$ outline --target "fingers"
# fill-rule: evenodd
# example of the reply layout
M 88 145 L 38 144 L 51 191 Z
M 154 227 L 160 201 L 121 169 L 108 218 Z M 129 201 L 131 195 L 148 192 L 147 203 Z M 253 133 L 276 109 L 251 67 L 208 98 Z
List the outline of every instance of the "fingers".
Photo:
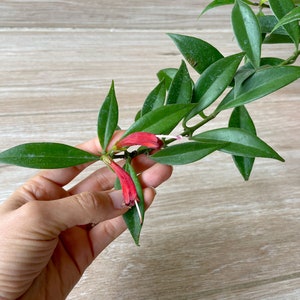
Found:
M 113 188 L 116 177 L 115 173 L 110 170 L 110 169 L 106 167 L 102 167 L 94 172 L 79 183 L 72 187 L 69 191 L 70 194 L 75 194 L 80 193 L 86 191 L 104 191 L 109 190 Z
M 132 165 L 137 173 L 139 174 L 140 173 L 154 165 L 156 162 L 149 157 L 148 155 L 143 154 L 136 156 L 132 161 Z
M 103 191 L 112 189 L 114 185 L 115 176 L 113 172 L 106 168 L 101 168 L 69 190 L 70 195 L 87 191 Z M 39 180 L 34 180 L 31 182 L 38 181 L 41 188 L 44 183 L 45 186 L 51 186 L 55 185 L 62 187 L 69 183 L 73 179 L 91 163 L 87 163 L 81 165 L 68 168 L 52 170 L 45 170 L 39 173 L 35 178 Z M 133 159 L 133 166 L 138 174 L 148 169 L 157 164 L 145 155 L 140 155 Z M 101 148 L 97 137 L 78 146 L 81 149 L 96 154 L 101 152 Z M 160 173 L 156 174 L 157 180 L 152 184 L 151 180 L 147 184 L 147 178 L 151 178 L 145 174 L 144 186 L 157 186 L 161 179 L 164 181 L 166 174 L 170 172 L 170 168 L 166 169 L 167 168 L 162 169 L 159 167 L 155 167 Z M 108 147 L 109 148 L 113 146 L 123 133 L 123 131 L 117 131 L 114 135 Z M 36 196 L 35 198 L 45 200 L 50 197 L 40 197 Z
M 151 167 L 147 170 L 141 173 L 139 177 L 142 187 L 148 187 L 146 186 L 153 187 L 157 187 L 165 181 L 171 176 L 173 170 L 172 166 L 166 165 L 164 165 L 156 163 Z
M 140 180 L 143 187 L 156 187 L 166 180 L 171 176 L 172 170 L 171 166 L 164 165 L 156 163 L 145 155 L 140 155 L 133 160 L 133 166 L 135 170 L 139 175 Z M 101 191 L 108 190 L 113 188 L 116 176 L 111 170 L 105 167 L 96 171 L 92 174 L 70 189 L 69 192 L 71 194 L 75 194 L 80 193 L 86 191 Z
M 18 213 L 20 214 L 19 219 L 24 221 L 24 226 L 30 226 L 29 231 L 33 231 L 38 233 L 45 237 L 54 238 L 58 236 L 63 231 L 78 225 L 83 225 L 91 223 L 95 224 L 114 218 L 123 214 L 129 209 L 123 205 L 122 191 L 114 191 L 110 193 L 102 192 L 86 192 L 65 198 L 51 201 L 30 201 L 19 208 Z
M 127 229 L 126 225 L 122 217 L 122 216 L 100 223 L 96 226 L 90 230 L 90 238 L 91 244 L 93 251 L 95 257 L 100 253 L 115 239 L 122 233 Z M 144 192 L 144 197 L 145 205 L 146 209 L 151 205 L 155 197 L 156 193 L 154 188 L 146 188 L 142 191 Z
M 168 179 L 171 175 L 173 170 L 172 166 L 166 165 L 161 164 L 157 163 L 147 156 L 145 155 L 140 155 L 133 159 L 133 166 L 136 172 L 140 174 L 139 178 L 141 183 L 143 187 L 149 186 L 154 187 L 156 187 Z

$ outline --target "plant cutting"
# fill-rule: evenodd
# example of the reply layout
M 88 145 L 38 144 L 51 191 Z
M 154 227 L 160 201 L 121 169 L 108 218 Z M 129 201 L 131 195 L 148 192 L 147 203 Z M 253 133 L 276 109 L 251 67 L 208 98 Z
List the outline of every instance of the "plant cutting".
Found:
M 136 244 L 138 244 L 145 212 L 142 189 L 138 176 L 131 164 L 132 159 L 144 153 L 159 163 L 175 165 L 189 164 L 199 160 L 216 151 L 231 155 L 235 165 L 245 180 L 249 179 L 256 157 L 272 158 L 281 161 L 285 160 L 269 145 L 257 136 L 254 122 L 245 106 L 251 102 L 256 101 L 290 84 L 300 78 L 300 66 L 294 65 L 300 53 L 299 48 L 300 29 L 299 24 L 299 1 L 285 0 L 274 0 L 254 2 L 246 0 L 215 0 L 208 4 L 201 14 L 222 5 L 232 5 L 231 21 L 235 40 L 240 48 L 240 52 L 225 56 L 214 46 L 198 37 L 194 37 L 172 33 L 168 34 L 184 58 L 178 68 L 161 69 L 157 74 L 158 82 L 143 102 L 131 125 L 114 145 L 110 143 L 115 131 L 119 129 L 119 106 L 113 81 L 99 111 L 97 126 L 97 132 L 102 151 L 96 155 L 66 144 L 42 142 L 21 144 L 0 153 L 0 162 L 25 167 L 47 169 L 64 168 L 98 161 L 103 163 L 118 176 L 114 187 L 123 191 L 124 204 L 132 208 L 123 217 Z M 262 46 L 267 43 L 275 45 L 279 43 L 292 43 L 295 50 L 284 57 L 262 57 Z M 211 122 L 223 112 L 228 109 L 232 110 L 227 126 L 210 130 L 203 130 L 204 125 Z M 198 73 L 195 81 L 190 74 L 187 63 Z

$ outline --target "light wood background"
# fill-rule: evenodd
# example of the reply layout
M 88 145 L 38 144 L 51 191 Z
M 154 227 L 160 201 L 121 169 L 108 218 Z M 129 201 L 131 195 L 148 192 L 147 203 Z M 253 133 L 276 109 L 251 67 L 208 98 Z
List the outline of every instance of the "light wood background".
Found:
M 267 299 L 300 299 L 300 171 L 299 110 L 298 106 L 300 86 L 298 81 L 280 91 L 248 106 L 257 127 L 258 134 L 286 159 L 286 163 L 258 158 L 250 182 L 244 182 L 229 157 L 221 153 L 216 153 L 195 164 L 175 168 L 173 177 L 159 189 L 156 201 L 147 213 L 140 247 L 136 247 L 127 231 L 104 251 L 89 268 L 67 299 L 75 299 Z M 1 0 L 0 8 L 0 150 L 25 142 L 54 141 L 75 145 L 95 136 L 98 110 L 108 91 L 112 79 L 114 79 L 120 107 L 120 124 L 124 128 L 130 125 L 143 100 L 157 82 L 156 71 L 166 67 L 179 67 L 182 57 L 165 32 L 183 33 L 204 39 L 216 46 L 225 55 L 233 54 L 237 49 L 230 26 L 230 7 L 224 7 L 208 13 L 199 19 L 198 15 L 209 1 L 188 0 L 184 1 L 113 1 L 109 0 L 67 1 L 31 1 Z M 0 169 L 0 198 L 3 202 L 14 190 L 37 171 L 1 164 Z M 275 48 L 266 46 L 263 55 L 288 57 L 285 49 L 292 53 L 292 46 L 282 45 Z M 213 127 L 226 125 L 228 113 L 224 113 L 213 122 Z

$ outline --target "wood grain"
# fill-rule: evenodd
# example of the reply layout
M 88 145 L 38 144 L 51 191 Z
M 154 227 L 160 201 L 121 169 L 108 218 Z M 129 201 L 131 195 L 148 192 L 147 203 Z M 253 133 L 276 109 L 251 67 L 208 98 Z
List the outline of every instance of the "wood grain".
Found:
M 227 17 L 222 13 L 225 11 L 229 12 L 230 8 L 224 6 L 222 10 L 215 11 L 211 11 L 203 23 L 197 22 L 198 18 L 205 5 L 197 0 L 179 1 L 172 3 L 162 0 L 157 0 L 147 3 L 137 0 L 114 1 L 106 0 L 88 0 L 83 2 L 78 0 L 68 1 L 59 1 L 55 0 L 49 1 L 26 1 L 5 0 L 0 2 L 1 19 L 0 17 L 1 24 L 6 27 L 49 28 L 87 28 L 144 30 L 155 29 L 154 30 L 194 29 L 196 25 L 198 30 L 216 18 L 221 22 L 213 24 L 218 28 L 231 27 Z
M 257 126 L 258 134 L 286 159 L 285 163 L 258 158 L 250 182 L 243 182 L 228 155 L 217 153 L 195 164 L 175 168 L 173 177 L 159 189 L 156 201 L 147 214 L 139 248 L 135 246 L 127 232 L 106 249 L 86 271 L 68 299 L 252 299 L 300 299 L 300 293 L 300 192 L 299 111 L 297 107 L 300 91 L 299 82 L 248 106 Z M 74 145 L 95 136 L 98 109 L 108 91 L 111 80 L 115 80 L 116 90 L 121 109 L 120 118 L 122 128 L 129 126 L 144 99 L 157 82 L 156 71 L 166 67 L 179 67 L 182 57 L 165 33 L 170 31 L 199 37 L 210 42 L 227 55 L 237 52 L 229 22 L 230 7 L 221 8 L 197 19 L 205 4 L 194 0 L 171 2 L 159 0 L 150 3 L 138 1 L 3 1 L 0 5 L 0 150 L 25 142 L 38 141 L 51 141 L 64 142 Z M 0 200 L 4 201 L 12 192 L 37 171 L 10 166 L 0 165 Z M 263 52 L 265 56 L 286 56 L 284 48 L 291 46 L 281 45 L 274 50 L 268 45 Z M 229 112 L 224 112 L 208 128 L 226 125 Z M 94 171 L 95 166 L 86 172 Z

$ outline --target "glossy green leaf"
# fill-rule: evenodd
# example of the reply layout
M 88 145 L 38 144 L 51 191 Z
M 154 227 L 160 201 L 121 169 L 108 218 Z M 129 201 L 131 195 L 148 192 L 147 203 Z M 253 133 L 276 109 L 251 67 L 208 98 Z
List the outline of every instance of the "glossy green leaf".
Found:
M 191 101 L 193 89 L 193 82 L 190 76 L 186 65 L 184 61 L 182 61 L 181 65 L 176 74 L 170 86 L 166 102 L 167 104 L 171 104 L 190 103 Z
M 300 67 L 296 66 L 276 66 L 274 67 L 270 67 L 259 70 L 244 82 L 239 91 L 239 93 L 235 98 L 233 90 L 224 98 L 216 110 L 218 111 L 246 104 L 253 101 L 263 97 L 283 87 L 300 78 Z
M 173 104 L 158 108 L 150 112 L 143 116 L 130 126 L 128 130 L 125 132 L 124 136 L 134 132 L 150 132 L 156 134 L 169 134 L 192 108 L 194 106 L 191 104 Z
M 239 45 L 253 65 L 256 69 L 260 66 L 261 46 L 261 33 L 259 24 L 257 18 L 252 10 L 248 5 L 241 1 L 237 0 L 233 8 L 232 13 L 232 22 L 234 33 Z
M 285 44 L 294 43 L 292 39 L 287 35 L 274 34 L 274 33 L 269 35 L 264 39 L 263 43 L 266 44 Z
M 112 82 L 108 95 L 107 95 L 105 100 L 100 109 L 98 117 L 98 134 L 99 140 L 103 150 L 105 150 L 107 146 L 110 141 L 112 136 L 116 129 L 118 125 L 118 105 L 115 93 L 114 86 L 114 82 Z
M 157 152 L 151 156 L 152 159 L 160 163 L 164 164 L 175 165 L 179 165 L 188 164 L 194 162 L 203 158 L 209 154 L 224 147 L 228 143 L 221 143 L 217 142 L 213 143 L 193 142 L 186 142 L 188 143 L 183 143 L 170 146 Z
M 231 4 L 234 4 L 235 0 L 215 0 L 213 1 L 206 6 L 201 13 L 201 15 L 202 15 L 209 10 L 217 7 L 220 6 Z
M 57 143 L 51 143 L 44 142 L 40 143 L 32 143 L 22 144 L 9 149 L 1 153 L 0 154 L 0 162 L 2 163 L 11 164 L 19 166 L 31 168 L 46 169 L 51 169 L 62 168 L 79 165 L 85 163 L 99 160 L 99 156 L 90 153 L 68 145 Z
M 141 109 L 136 113 L 135 118 L 134 120 L 137 121 L 141 116 Z
M 296 22 L 300 20 L 300 7 L 296 7 L 293 9 L 282 18 L 279 21 L 273 29 L 272 32 L 276 31 L 278 28 L 289 23 L 293 22 L 297 21 Z
M 169 34 L 169 35 L 179 50 L 191 66 L 200 74 L 210 65 L 216 61 L 224 56 L 214 47 L 210 44 L 200 39 L 193 37 L 184 35 L 176 34 Z
M 163 81 L 164 80 L 167 91 L 168 90 L 170 86 L 172 81 L 176 74 L 178 70 L 177 68 L 168 68 L 160 70 L 157 74 L 157 78 L 158 76 L 159 81 Z
M 195 85 L 194 89 L 193 102 L 197 104 L 188 116 L 187 119 L 191 118 L 206 108 L 214 102 L 223 92 L 228 86 L 233 79 L 237 69 L 244 55 L 243 53 L 239 53 L 221 59 L 215 62 L 206 69 L 200 77 Z
M 239 128 L 244 130 L 252 134 L 252 135 L 256 135 L 256 131 L 255 126 L 252 119 L 249 114 L 245 106 L 239 106 L 234 109 L 230 117 L 229 122 L 229 127 Z M 248 180 L 250 176 L 253 166 L 255 158 L 253 157 L 247 157 L 232 155 L 233 159 L 239 171 L 245 180 Z
M 239 93 L 240 89 L 242 85 L 245 81 L 247 79 L 255 73 L 255 69 L 248 64 L 246 64 L 237 72 L 234 78 L 234 97 L 236 97 Z M 251 63 L 250 65 L 252 65 Z M 246 66 L 248 65 L 248 67 Z
M 144 115 L 149 112 L 155 109 L 164 105 L 166 94 L 166 90 L 165 81 L 163 80 L 153 89 L 147 97 L 143 105 L 140 116 Z
M 247 63 L 240 67 L 234 78 L 234 97 L 236 97 L 239 93 L 241 87 L 244 82 L 256 72 L 256 70 L 254 69 L 252 64 L 248 62 L 249 63 Z M 262 58 L 261 59 L 261 67 L 264 66 L 277 66 L 281 64 L 284 60 L 279 58 L 273 57 L 264 57 Z
M 277 160 L 284 161 L 282 157 L 263 141 L 255 135 L 251 134 L 243 129 L 235 128 L 220 128 L 200 133 L 192 138 L 192 139 L 197 141 L 210 143 L 217 142 L 227 142 L 228 144 L 219 150 L 221 151 L 229 153 L 233 155 L 249 157 L 261 157 L 277 159 Z
M 284 62 L 284 60 L 280 58 L 274 57 L 265 57 L 261 59 L 261 66 L 278 66 Z
M 283 18 L 284 17 L 295 8 L 295 5 L 292 0 L 269 0 L 269 3 L 272 10 L 274 14 L 277 18 L 279 20 Z M 293 40 L 296 47 L 298 50 L 300 34 L 299 23 L 298 21 L 294 21 L 283 25 L 283 26 L 288 33 L 292 40 Z
M 257 17 L 260 25 L 261 31 L 263 33 L 271 33 L 273 29 L 276 25 L 278 21 L 276 17 L 273 15 L 263 15 Z M 274 32 L 275 34 L 284 35 L 288 35 L 287 31 L 282 27 L 280 27 L 275 31 Z
M 229 120 L 229 127 L 238 128 L 243 129 L 250 133 L 254 135 L 256 135 L 256 131 L 254 123 L 250 115 L 245 106 L 242 106 L 238 107 L 233 110 Z
M 245 181 L 248 181 L 255 161 L 255 158 L 232 155 L 233 160 L 236 166 L 240 173 L 243 177 Z
M 138 244 L 139 246 L 139 240 L 142 227 L 142 223 L 140 222 L 140 218 L 136 206 L 133 206 L 132 208 L 123 215 L 123 217 L 128 228 L 137 246 Z M 143 191 L 137 175 L 135 171 L 129 162 L 126 162 L 125 166 L 125 170 L 129 173 L 134 182 L 138 195 L 139 199 L 139 203 L 138 204 L 140 212 L 141 212 L 142 220 L 144 219 L 145 206 L 144 203 Z

